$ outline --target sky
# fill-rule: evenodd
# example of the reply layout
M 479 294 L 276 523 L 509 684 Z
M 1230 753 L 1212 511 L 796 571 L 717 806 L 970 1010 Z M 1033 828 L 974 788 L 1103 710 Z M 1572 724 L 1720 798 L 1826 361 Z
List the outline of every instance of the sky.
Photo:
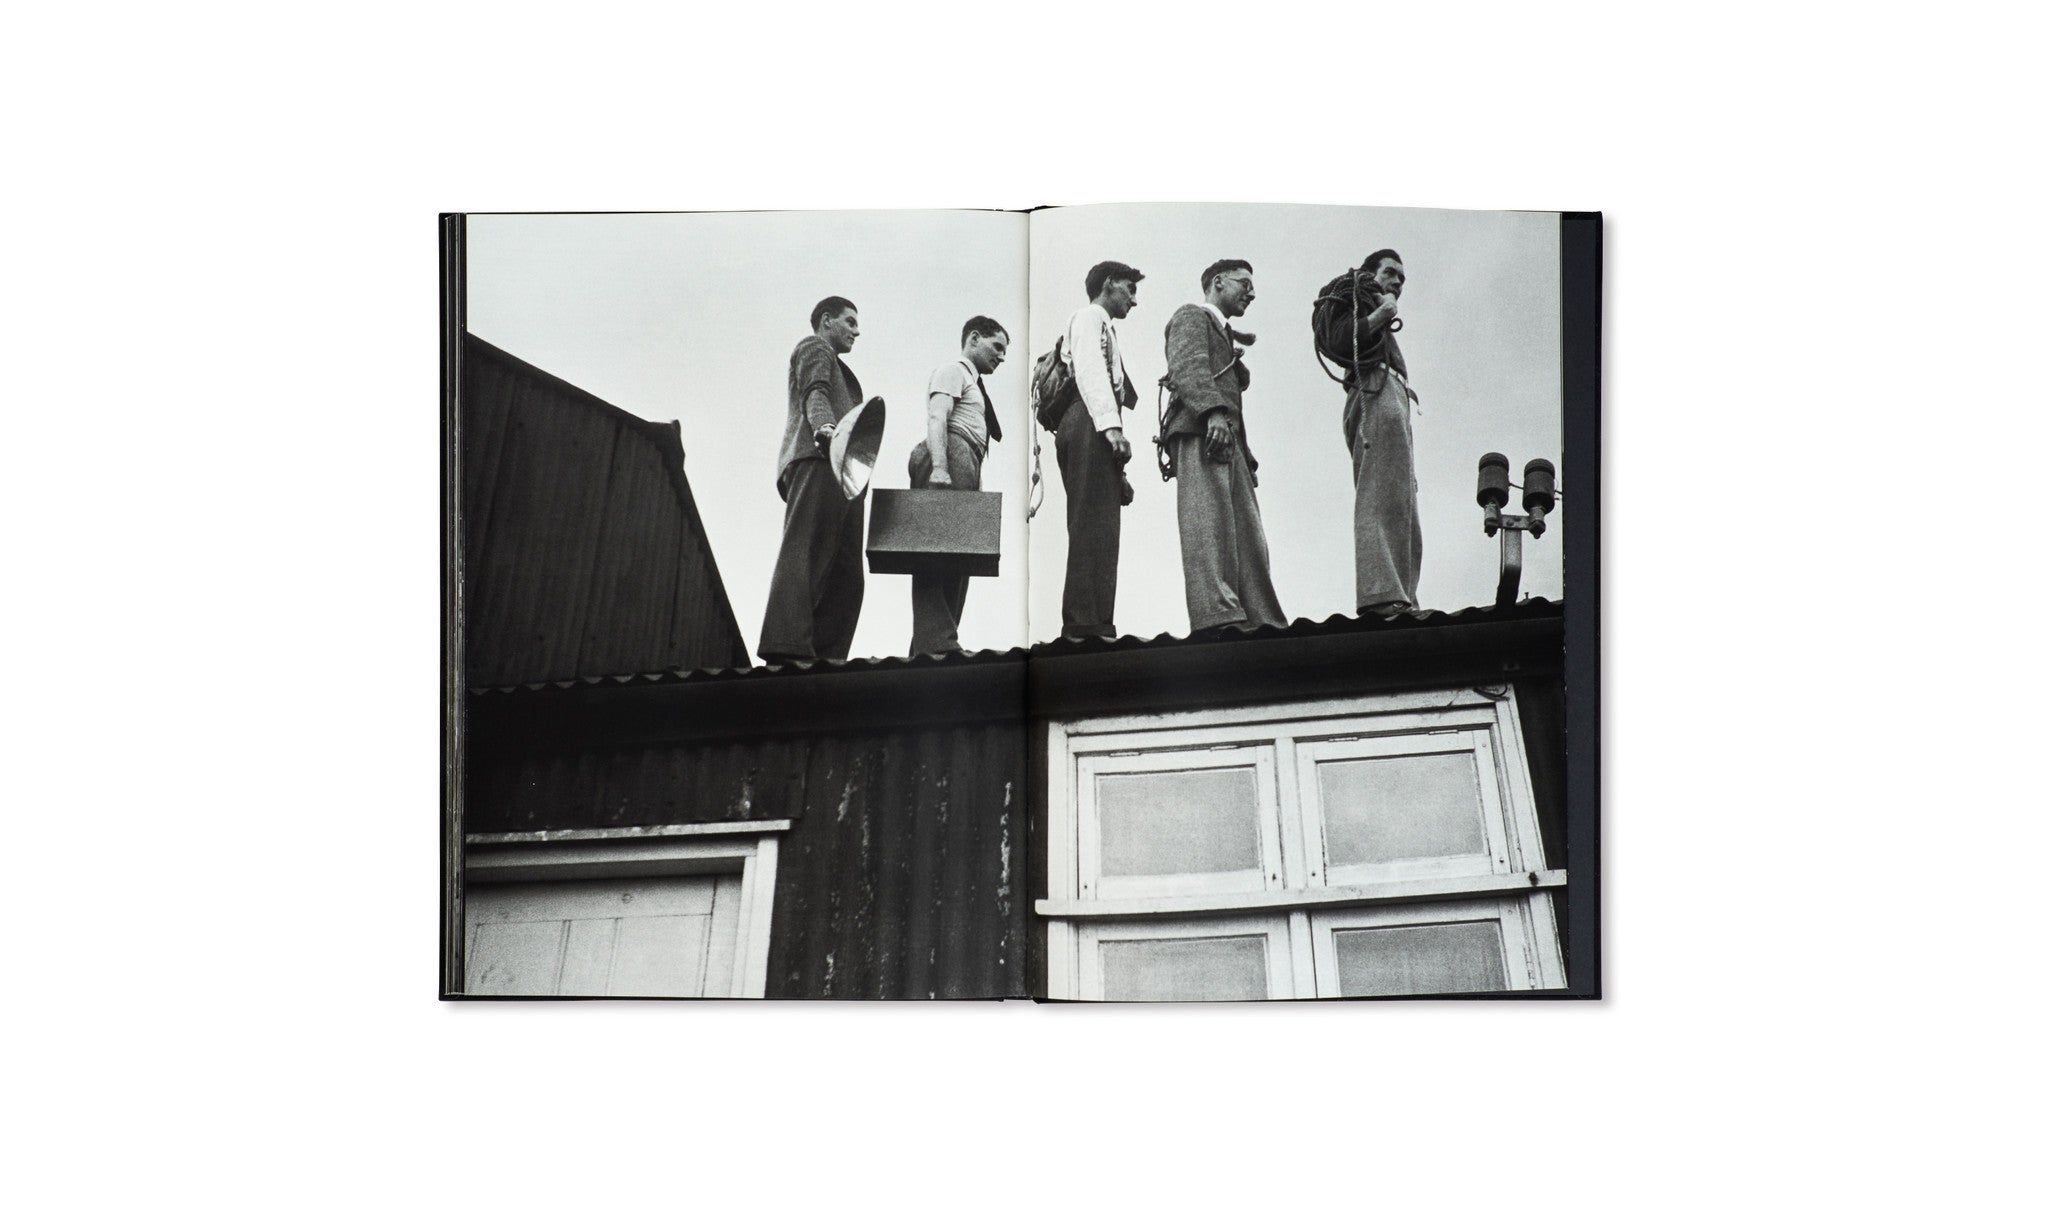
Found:
M 1125 510 L 1116 623 L 1122 633 L 1186 633 L 1173 484 L 1160 482 L 1151 457 L 1165 323 L 1177 306 L 1200 299 L 1200 269 L 1223 256 L 1252 261 L 1258 297 L 1236 326 L 1256 333 L 1244 416 L 1261 468 L 1259 493 L 1281 605 L 1294 618 L 1353 612 L 1349 460 L 1340 430 L 1343 390 L 1319 369 L 1308 335 L 1309 306 L 1321 285 L 1383 245 L 1399 249 L 1408 272 L 1400 339 L 1421 404 L 1414 418 L 1424 540 L 1421 606 L 1446 610 L 1492 602 L 1500 557 L 1473 501 L 1478 456 L 1492 449 L 1508 454 L 1515 481 L 1530 457 L 1559 463 L 1559 489 L 1569 488 L 1560 450 L 1557 218 L 1549 213 L 1221 204 L 1110 204 L 1014 213 L 986 211 L 759 212 L 714 214 L 471 216 L 468 229 L 469 331 L 639 417 L 680 422 L 688 476 L 748 648 L 756 646 L 783 515 L 773 476 L 787 410 L 787 362 L 817 299 L 837 293 L 860 307 L 862 336 L 845 361 L 889 411 L 875 487 L 907 487 L 907 454 L 923 434 L 923 392 L 932 370 L 958 357 L 960 324 L 983 312 L 1011 329 L 1011 359 L 986 381 L 1006 434 L 983 467 L 984 488 L 1005 493 L 1001 576 L 973 579 L 960 632 L 964 647 L 1002 649 L 1057 636 L 1065 554 L 1064 499 L 1051 440 L 1028 415 L 1028 367 L 1084 302 L 1087 266 L 1112 257 L 1144 271 L 1136 309 L 1118 327 L 1128 369 L 1142 396 L 1129 422 L 1137 500 Z M 910 637 L 909 578 L 870 573 L 854 656 L 905 654 Z M 1562 597 L 1561 536 L 1524 544 L 1523 592 Z M 1034 437 L 1041 443 L 1045 500 L 1034 522 L 1024 522 Z

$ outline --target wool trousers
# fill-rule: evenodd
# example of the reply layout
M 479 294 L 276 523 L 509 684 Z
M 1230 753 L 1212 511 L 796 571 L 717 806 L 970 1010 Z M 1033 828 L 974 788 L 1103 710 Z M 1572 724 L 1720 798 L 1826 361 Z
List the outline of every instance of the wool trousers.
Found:
M 1189 623 L 1196 630 L 1232 625 L 1286 627 L 1287 621 L 1272 583 L 1268 545 L 1242 442 L 1232 444 L 1227 462 L 1212 461 L 1204 456 L 1202 434 L 1178 434 L 1168 439 L 1175 464 L 1179 531 Z
M 970 580 L 968 576 L 912 575 L 911 583 L 913 626 L 910 654 L 955 652 L 960 649 L 958 631 Z M 954 490 L 980 490 L 982 458 L 962 436 L 949 430 L 947 434 L 948 473 Z M 919 442 L 911 453 L 909 464 L 910 485 L 914 488 L 928 488 L 933 464 L 927 442 Z
M 1373 607 L 1398 603 L 1416 605 L 1422 553 L 1409 395 L 1398 379 L 1389 373 L 1379 391 L 1367 393 L 1354 386 L 1350 392 L 1346 411 L 1353 424 L 1346 436 L 1353 464 L 1357 606 L 1361 614 Z
M 1068 548 L 1062 605 L 1063 637 L 1115 637 L 1114 612 L 1120 544 L 1122 468 L 1108 440 L 1097 430 L 1087 409 L 1079 402 L 1070 405 L 1055 434 L 1056 452 L 1066 496 Z
M 865 493 L 847 501 L 828 463 L 822 458 L 804 458 L 790 465 L 785 476 L 785 521 L 757 652 L 765 659 L 783 658 L 843 660 L 848 656 L 864 598 L 863 546 Z

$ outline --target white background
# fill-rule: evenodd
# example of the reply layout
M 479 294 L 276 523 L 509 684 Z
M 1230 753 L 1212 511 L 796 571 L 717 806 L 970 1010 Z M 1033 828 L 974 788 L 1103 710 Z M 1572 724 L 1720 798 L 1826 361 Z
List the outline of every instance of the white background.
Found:
M 24 1209 L 532 1209 L 638 1201 L 737 1208 L 1254 1209 L 1328 1201 L 1381 1208 L 1986 1210 L 2038 1200 L 2042 852 L 2039 508 L 2042 443 L 2038 30 L 2008 6 L 1383 7 L 779 6 L 706 16 L 675 6 L 235 6 L 36 7 L 13 20 L 5 49 L 8 624 L 7 764 L 8 1188 Z M 985 206 L 1179 197 L 1607 211 L 1606 436 L 1607 1000 L 1595 1005 L 1189 1008 L 439 1005 L 434 992 L 437 648 L 435 212 L 490 209 Z

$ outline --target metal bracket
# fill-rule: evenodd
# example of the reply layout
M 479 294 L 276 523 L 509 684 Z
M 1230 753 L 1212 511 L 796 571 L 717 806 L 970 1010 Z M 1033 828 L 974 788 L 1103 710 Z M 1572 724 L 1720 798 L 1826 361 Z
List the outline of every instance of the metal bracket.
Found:
M 1526 531 L 1540 539 L 1546 528 L 1545 519 L 1539 511 L 1526 515 L 1503 514 L 1496 507 L 1488 506 L 1485 512 L 1485 531 L 1488 536 L 1498 535 L 1501 540 L 1501 561 L 1496 600 L 1496 606 L 1510 606 L 1516 601 L 1523 564 L 1522 547 L 1522 532 Z

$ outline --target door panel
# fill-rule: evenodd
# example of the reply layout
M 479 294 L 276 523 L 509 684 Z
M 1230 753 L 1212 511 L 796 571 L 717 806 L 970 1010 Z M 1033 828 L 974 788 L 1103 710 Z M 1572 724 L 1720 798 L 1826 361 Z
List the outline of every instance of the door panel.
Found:
M 659 996 L 723 995 L 730 992 L 739 882 L 735 877 L 691 876 L 474 885 L 466 898 L 469 927 L 468 991 L 481 994 Z

